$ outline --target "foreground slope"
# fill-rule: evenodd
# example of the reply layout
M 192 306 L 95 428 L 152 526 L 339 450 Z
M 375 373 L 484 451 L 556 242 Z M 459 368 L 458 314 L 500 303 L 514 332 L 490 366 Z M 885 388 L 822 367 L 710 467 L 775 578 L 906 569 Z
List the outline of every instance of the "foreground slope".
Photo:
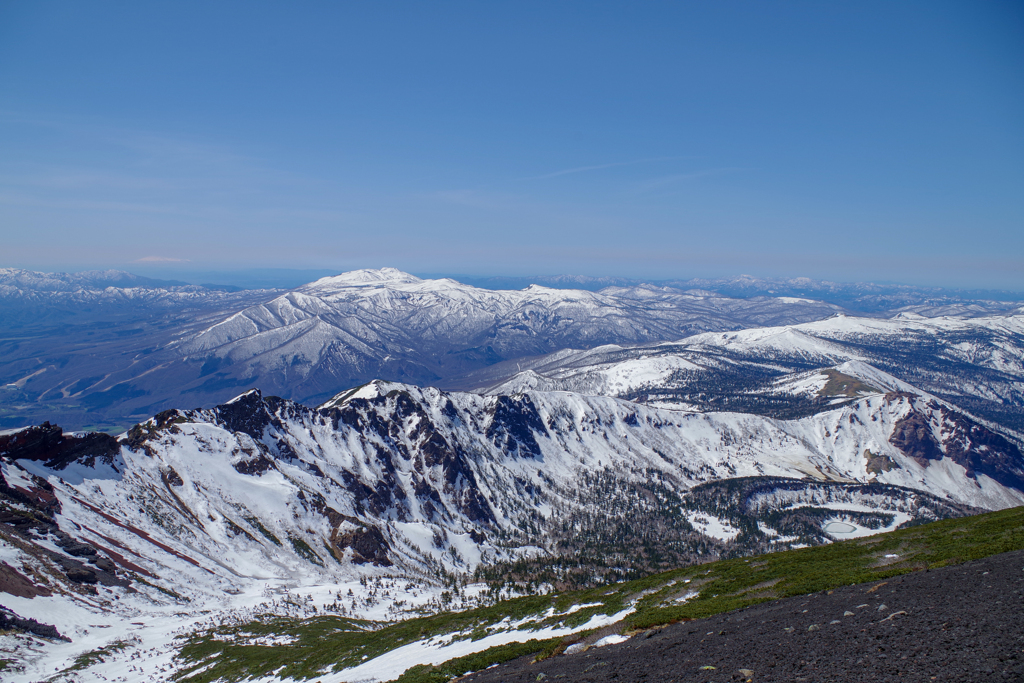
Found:
M 846 672 L 839 680 L 857 678 L 859 672 L 906 674 L 911 663 L 930 667 L 944 663 L 957 666 L 944 673 L 1000 671 L 1010 666 L 1021 640 L 1014 626 L 1022 616 L 1017 608 L 1024 532 L 1024 507 L 1005 511 L 930 524 L 856 541 L 684 568 L 626 583 L 577 592 L 532 596 L 472 610 L 407 621 L 368 633 L 328 618 L 281 620 L 271 623 L 226 621 L 192 636 L 182 650 L 180 679 L 194 682 L 249 679 L 284 680 L 314 676 L 326 683 L 399 679 L 400 683 L 442 682 L 476 670 L 484 680 L 572 676 L 601 680 L 615 676 L 596 667 L 613 665 L 619 677 L 651 675 L 660 665 L 666 673 L 707 682 L 709 675 L 724 675 L 729 681 L 739 668 L 755 667 L 760 677 Z M 821 638 L 852 633 L 851 643 L 835 643 L 834 654 L 869 646 L 859 660 L 830 657 L 821 651 Z M 902 661 L 885 662 L 894 655 L 877 656 L 893 646 L 906 647 Z M 915 640 L 913 632 L 938 636 L 941 642 Z M 978 632 L 976 625 L 991 622 L 993 632 Z M 981 566 L 956 564 L 989 557 Z M 492 669 L 493 665 L 514 660 L 512 666 Z M 272 645 L 265 640 L 269 634 L 281 639 Z
M 959 565 L 918 572 L 867 584 L 859 584 L 758 605 L 727 614 L 650 629 L 619 643 L 534 663 L 528 656 L 463 679 L 475 683 L 535 681 L 540 677 L 587 681 L 617 680 L 626 683 L 655 680 L 696 682 L 742 680 L 788 683 L 794 681 L 1012 681 L 1024 679 L 1024 612 L 1020 607 L 1020 596 L 1024 587 L 1024 551 L 1018 550 Z

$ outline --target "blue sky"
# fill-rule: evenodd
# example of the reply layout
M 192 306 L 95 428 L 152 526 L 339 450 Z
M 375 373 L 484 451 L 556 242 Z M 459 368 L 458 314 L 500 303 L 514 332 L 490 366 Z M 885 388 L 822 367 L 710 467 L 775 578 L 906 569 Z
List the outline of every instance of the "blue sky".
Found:
M 0 265 L 52 270 L 109 267 L 180 277 L 191 269 L 399 267 L 413 272 L 518 275 L 564 273 L 658 278 L 750 274 L 1024 289 L 1024 5 L 998 2 L 400 3 L 0 2 Z

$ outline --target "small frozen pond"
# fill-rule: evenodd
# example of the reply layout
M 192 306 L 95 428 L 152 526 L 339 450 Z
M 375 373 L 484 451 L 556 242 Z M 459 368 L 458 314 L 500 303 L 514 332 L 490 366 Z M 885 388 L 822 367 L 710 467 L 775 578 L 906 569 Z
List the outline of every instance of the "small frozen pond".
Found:
M 833 521 L 824 525 L 823 530 L 830 535 L 843 535 L 852 534 L 857 531 L 857 527 L 843 522 Z

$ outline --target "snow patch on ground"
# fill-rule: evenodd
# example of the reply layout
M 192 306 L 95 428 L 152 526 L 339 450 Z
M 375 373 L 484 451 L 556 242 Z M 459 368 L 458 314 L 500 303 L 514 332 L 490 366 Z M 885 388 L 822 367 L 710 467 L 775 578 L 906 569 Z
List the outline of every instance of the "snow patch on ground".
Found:
M 732 526 L 728 521 L 708 513 L 702 512 L 686 511 L 685 515 L 690 524 L 698 531 L 702 534 L 716 538 L 723 541 L 730 541 L 736 538 L 740 532 L 740 530 Z
M 451 636 L 443 636 L 414 642 L 352 668 L 336 673 L 324 673 L 318 678 L 323 683 L 372 683 L 394 679 L 410 667 L 422 664 L 433 665 L 505 644 L 533 639 L 545 639 L 565 636 L 581 631 L 599 628 L 618 622 L 633 611 L 632 607 L 612 615 L 596 615 L 582 625 L 574 627 L 550 627 L 533 631 L 519 631 L 514 628 L 528 621 L 514 622 L 510 630 L 490 635 L 475 641 L 467 640 L 450 641 Z M 254 679 L 259 683 L 275 683 L 282 679 L 274 678 Z

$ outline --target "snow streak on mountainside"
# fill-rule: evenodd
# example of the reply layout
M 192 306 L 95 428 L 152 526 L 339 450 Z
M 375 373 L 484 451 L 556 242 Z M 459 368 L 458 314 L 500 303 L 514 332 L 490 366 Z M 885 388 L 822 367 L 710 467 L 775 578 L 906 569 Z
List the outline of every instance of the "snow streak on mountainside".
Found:
M 624 398 L 656 405 L 697 410 L 735 410 L 787 417 L 811 413 L 857 397 L 857 387 L 842 383 L 840 375 L 852 375 L 867 388 L 900 389 L 912 384 L 995 423 L 1024 434 L 1024 316 L 965 318 L 926 318 L 905 314 L 886 320 L 841 316 L 798 325 L 696 335 L 678 342 L 630 347 L 612 345 L 581 351 L 564 351 L 512 365 L 498 365 L 478 374 L 475 380 L 483 392 L 499 394 L 527 390 L 565 390 Z M 897 378 L 880 379 L 876 367 Z

